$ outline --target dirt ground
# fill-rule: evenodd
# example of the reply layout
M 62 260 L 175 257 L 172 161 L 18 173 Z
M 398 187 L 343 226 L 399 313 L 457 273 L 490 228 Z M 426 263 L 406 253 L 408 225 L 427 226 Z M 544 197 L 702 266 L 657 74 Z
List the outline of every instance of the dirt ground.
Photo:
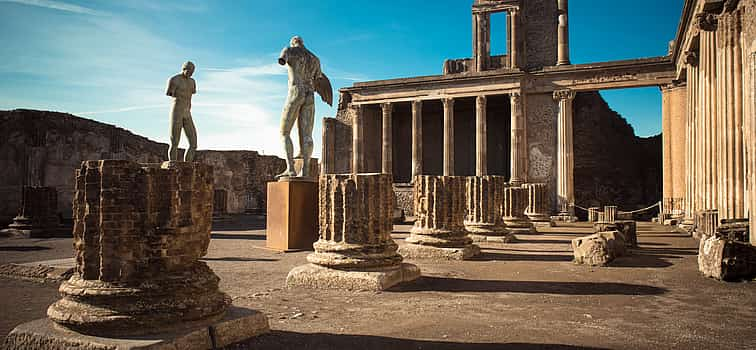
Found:
M 278 253 L 265 249 L 264 219 L 246 216 L 215 227 L 208 255 L 204 259 L 222 279 L 221 288 L 232 297 L 236 305 L 261 310 L 269 316 L 271 333 L 231 347 L 235 349 L 331 349 L 350 348 L 373 349 L 756 349 L 756 284 L 752 282 L 726 283 L 704 278 L 697 271 L 697 240 L 652 223 L 639 223 L 639 247 L 629 256 L 618 259 L 611 267 L 593 268 L 573 264 L 570 240 L 592 231 L 588 224 L 574 224 L 541 230 L 539 234 L 518 236 L 520 242 L 508 244 L 482 243 L 483 255 L 471 261 L 455 262 L 408 261 L 419 265 L 423 275 L 419 280 L 380 293 L 289 289 L 283 288 L 286 275 L 291 268 L 305 263 L 308 252 Z M 46 307 L 57 298 L 55 284 L 34 282 L 2 277 L 0 281 L 0 334 L 5 335 L 17 324 L 44 316 Z M 0 264 L 64 258 L 71 255 L 71 239 L 32 240 L 3 238 L 0 242 Z M 410 226 L 397 225 L 393 236 L 402 245 Z

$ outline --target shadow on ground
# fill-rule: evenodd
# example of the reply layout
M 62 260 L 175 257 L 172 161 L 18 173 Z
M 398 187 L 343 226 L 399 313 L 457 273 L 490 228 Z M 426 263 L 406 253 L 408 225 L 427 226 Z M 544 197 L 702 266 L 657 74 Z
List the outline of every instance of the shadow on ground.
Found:
M 259 258 L 237 257 L 224 257 L 212 258 L 204 257 L 199 260 L 208 261 L 222 261 L 245 262 L 274 262 L 279 261 L 279 259 L 263 258 Z
M 349 335 L 326 333 L 302 333 L 283 331 L 272 331 L 272 332 L 249 340 L 245 342 L 224 348 L 230 350 L 253 349 L 297 349 L 301 350 L 340 349 L 380 350 L 429 349 L 452 350 L 502 350 L 512 349 L 535 350 L 549 349 L 556 350 L 601 349 L 558 344 L 510 343 L 472 343 L 418 340 L 366 335 Z
M 263 234 L 248 234 L 250 233 L 245 234 L 239 233 L 235 234 L 221 233 L 217 233 L 213 232 L 211 235 L 211 239 L 229 239 L 252 240 L 265 240 L 266 236 Z
M 0 246 L 0 251 L 13 251 L 20 252 L 33 251 L 48 250 L 52 248 L 41 246 Z
M 568 262 L 573 260 L 573 255 L 559 255 L 537 254 L 510 254 L 487 252 L 484 251 L 479 255 L 468 260 L 473 261 L 533 261 L 556 262 Z
M 599 282 L 563 282 L 541 281 L 511 281 L 489 280 L 476 280 L 436 277 L 422 276 L 414 282 L 400 285 L 389 290 L 393 292 L 411 292 L 426 291 L 449 292 L 493 292 L 572 295 L 657 295 L 666 293 L 668 289 L 650 286 L 621 283 Z
M 236 215 L 232 219 L 227 221 L 213 222 L 212 227 L 212 231 L 245 231 L 262 230 L 266 229 L 266 220 L 264 216 L 258 215 Z

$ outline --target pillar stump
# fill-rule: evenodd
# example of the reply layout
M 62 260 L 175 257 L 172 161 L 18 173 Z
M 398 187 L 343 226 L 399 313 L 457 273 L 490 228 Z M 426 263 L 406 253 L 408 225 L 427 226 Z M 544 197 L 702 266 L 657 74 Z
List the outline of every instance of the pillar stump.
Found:
M 57 212 L 57 190 L 53 187 L 38 187 L 26 186 L 22 188 L 22 198 L 18 212 L 18 214 L 8 228 L 3 230 L 3 234 L 34 238 L 43 238 L 56 236 L 59 230 L 60 221 Z
M 391 237 L 393 208 L 392 176 L 388 174 L 347 174 L 341 175 L 330 174 L 319 177 L 319 240 L 314 243 L 315 252 L 307 256 L 308 264 L 294 268 L 289 272 L 286 282 L 288 287 L 299 287 L 329 289 L 368 290 L 382 290 L 387 289 L 399 283 L 414 280 L 420 276 L 420 271 L 415 265 L 402 263 L 403 259 L 397 252 L 398 247 Z
M 601 208 L 597 207 L 592 207 L 588 208 L 588 222 L 595 222 L 599 221 L 599 216 Z
M 554 224 L 549 215 L 550 209 L 550 199 L 547 183 L 530 183 L 522 185 L 527 189 L 528 197 L 528 205 L 526 209 L 525 214 L 530 220 L 535 227 L 552 227 Z
M 206 254 L 210 239 L 213 191 L 213 172 L 210 166 L 198 163 L 168 162 L 162 164 L 141 164 L 124 160 L 85 161 L 76 174 L 76 191 L 73 203 L 74 225 L 74 241 L 76 268 L 73 276 L 59 287 L 62 298 L 47 309 L 48 319 L 37 320 L 17 327 L 7 338 L 6 347 L 11 349 L 124 348 L 156 349 L 161 348 L 204 349 L 214 346 L 222 346 L 246 339 L 268 330 L 267 318 L 259 312 L 237 308 L 230 312 L 231 299 L 218 288 L 219 278 L 200 258 Z M 210 337 L 207 329 L 213 326 L 217 336 Z
M 503 220 L 507 229 L 514 234 L 524 234 L 535 233 L 536 231 L 532 223 L 525 214 L 525 211 L 528 205 L 528 190 L 521 186 L 507 186 L 504 191 L 503 216 Z
M 503 202 L 504 188 L 506 184 L 505 178 L 500 176 L 472 176 L 466 178 L 467 206 L 467 214 L 464 221 L 464 225 L 473 241 L 478 242 L 486 241 L 499 242 L 509 242 L 512 236 L 504 226 L 501 208 Z
M 480 254 L 479 246 L 473 244 L 464 225 L 465 213 L 465 177 L 449 176 L 424 176 L 414 177 L 414 204 L 416 220 L 409 237 L 404 241 L 408 244 L 401 246 L 399 251 L 404 257 L 420 259 L 463 260 Z

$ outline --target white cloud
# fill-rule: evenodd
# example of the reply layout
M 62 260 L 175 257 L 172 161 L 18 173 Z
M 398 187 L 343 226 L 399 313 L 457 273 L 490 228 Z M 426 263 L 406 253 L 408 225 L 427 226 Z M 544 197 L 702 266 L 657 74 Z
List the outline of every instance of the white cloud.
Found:
M 62 11 L 79 14 L 83 14 L 97 16 L 107 15 L 107 13 L 99 11 L 86 7 L 60 1 L 48 0 L 0 0 L 0 2 L 16 3 L 19 4 L 44 8 Z

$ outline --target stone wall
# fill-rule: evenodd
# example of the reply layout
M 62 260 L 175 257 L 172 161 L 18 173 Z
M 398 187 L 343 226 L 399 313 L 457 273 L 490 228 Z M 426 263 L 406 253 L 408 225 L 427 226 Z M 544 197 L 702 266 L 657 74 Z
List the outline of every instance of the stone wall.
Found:
M 556 64 L 557 60 L 557 45 L 558 9 L 556 0 L 530 0 L 526 1 L 522 1 L 523 11 L 523 15 L 522 22 L 525 28 L 525 67 L 529 70 L 539 69 L 546 66 L 552 66 Z
M 556 208 L 556 192 L 557 120 L 558 106 L 552 94 L 534 94 L 526 96 L 525 100 L 528 156 L 528 183 L 546 183 L 548 187 L 548 192 L 551 196 L 549 214 Z
M 574 103 L 574 147 L 575 167 L 574 171 L 576 204 L 585 207 L 608 205 L 619 205 L 621 210 L 638 209 L 655 203 L 661 199 L 662 175 L 662 150 L 661 135 L 645 138 L 635 136 L 632 126 L 621 116 L 610 108 L 604 99 L 596 92 L 578 93 Z M 577 209 L 577 215 L 586 216 L 585 212 Z
M 71 218 L 71 207 L 74 191 L 74 170 L 79 168 L 83 160 L 114 159 L 129 160 L 141 163 L 154 163 L 162 161 L 166 158 L 168 146 L 145 138 L 118 127 L 64 113 L 20 109 L 0 112 L 0 159 L 3 165 L 0 169 L 0 224 L 7 224 L 16 215 L 21 199 L 21 186 L 49 186 L 58 189 L 58 209 L 65 218 Z M 202 160 L 216 167 L 216 189 L 229 189 L 229 212 L 236 213 L 243 211 L 244 198 L 247 193 L 259 194 L 256 200 L 261 208 L 265 207 L 265 183 L 284 168 L 284 161 L 276 157 L 262 156 L 253 151 L 200 151 L 197 155 L 197 160 Z

